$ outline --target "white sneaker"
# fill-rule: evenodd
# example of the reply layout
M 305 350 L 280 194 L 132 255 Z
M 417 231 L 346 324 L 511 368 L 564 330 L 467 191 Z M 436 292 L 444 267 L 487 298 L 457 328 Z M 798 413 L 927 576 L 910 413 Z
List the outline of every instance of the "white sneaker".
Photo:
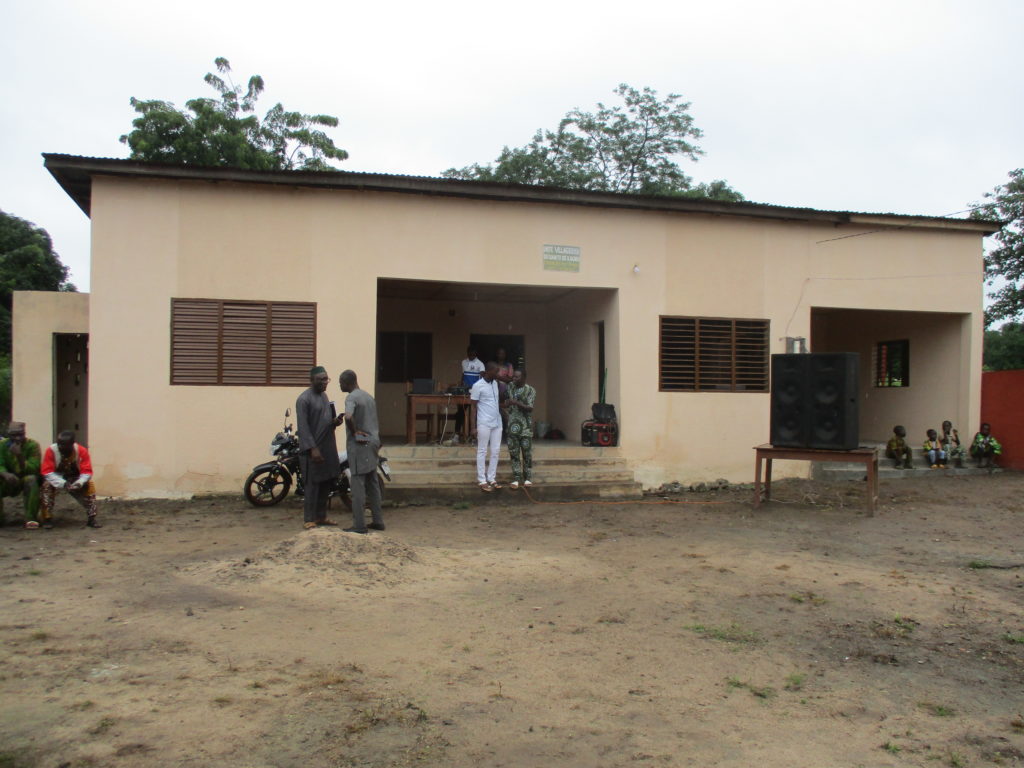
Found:
M 514 490 L 519 488 L 519 482 L 517 481 L 512 481 L 510 484 L 510 488 Z
M 525 480 L 523 484 L 524 486 L 528 487 L 533 485 L 532 481 L 528 480 Z

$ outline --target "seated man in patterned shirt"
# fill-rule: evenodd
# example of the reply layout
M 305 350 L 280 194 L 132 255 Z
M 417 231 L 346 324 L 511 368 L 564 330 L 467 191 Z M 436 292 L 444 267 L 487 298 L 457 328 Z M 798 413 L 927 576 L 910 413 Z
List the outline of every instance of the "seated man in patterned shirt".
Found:
M 76 443 L 74 431 L 66 430 L 58 435 L 57 442 L 46 449 L 42 463 L 41 472 L 43 477 L 42 490 L 42 517 L 44 527 L 52 527 L 52 514 L 56 495 L 61 490 L 67 490 L 87 512 L 87 526 L 95 528 L 101 527 L 97 520 L 97 507 L 95 487 L 92 481 L 93 471 L 89 454 L 85 446 Z

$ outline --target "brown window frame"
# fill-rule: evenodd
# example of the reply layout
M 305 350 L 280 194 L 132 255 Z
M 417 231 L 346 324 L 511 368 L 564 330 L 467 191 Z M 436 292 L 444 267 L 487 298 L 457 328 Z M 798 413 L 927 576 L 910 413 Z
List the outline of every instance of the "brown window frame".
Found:
M 910 371 L 909 338 L 876 342 L 874 349 L 874 388 L 909 388 L 911 384 Z M 903 372 L 898 376 L 894 375 L 894 361 Z
M 658 392 L 692 392 L 769 393 L 770 320 L 757 318 L 730 318 L 660 315 L 659 320 L 659 365 Z M 757 342 L 751 341 L 750 331 L 757 332 Z
M 309 368 L 316 364 L 317 334 L 317 303 L 308 302 L 180 298 L 171 298 L 169 384 L 177 386 L 303 386 L 309 383 Z M 254 347 L 260 354 L 247 356 L 246 348 L 255 334 Z M 304 310 L 296 315 L 295 308 Z

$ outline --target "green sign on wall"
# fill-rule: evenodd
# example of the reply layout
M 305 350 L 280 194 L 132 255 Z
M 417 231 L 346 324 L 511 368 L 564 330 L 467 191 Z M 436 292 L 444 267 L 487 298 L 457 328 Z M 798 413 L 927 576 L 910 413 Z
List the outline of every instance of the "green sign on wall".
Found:
M 573 246 L 544 244 L 543 249 L 543 269 L 548 270 L 576 272 L 580 272 L 581 248 Z

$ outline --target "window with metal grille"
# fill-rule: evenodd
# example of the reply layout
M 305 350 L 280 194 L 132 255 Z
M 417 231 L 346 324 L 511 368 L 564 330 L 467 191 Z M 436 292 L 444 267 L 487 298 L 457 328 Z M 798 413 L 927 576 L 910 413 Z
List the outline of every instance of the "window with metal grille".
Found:
M 910 383 L 909 348 L 909 340 L 896 340 L 877 343 L 875 350 L 875 387 L 909 387 Z
M 669 317 L 661 316 L 660 321 L 659 391 L 688 391 L 769 392 L 769 320 L 757 320 L 716 318 Z
M 284 386 L 309 385 L 309 368 L 316 364 L 316 304 L 304 302 L 269 302 L 171 298 L 171 384 L 190 385 Z

